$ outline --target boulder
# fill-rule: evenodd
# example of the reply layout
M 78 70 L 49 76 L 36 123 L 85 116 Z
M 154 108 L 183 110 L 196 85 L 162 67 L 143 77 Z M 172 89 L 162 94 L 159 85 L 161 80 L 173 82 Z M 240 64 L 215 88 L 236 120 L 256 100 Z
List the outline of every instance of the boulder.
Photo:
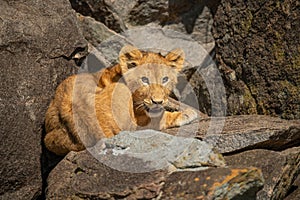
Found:
M 228 114 L 232 115 L 237 114 L 260 114 L 277 115 L 286 119 L 300 119 L 300 104 L 299 100 L 300 92 L 300 67 L 299 34 L 300 30 L 299 9 L 299 1 L 287 0 L 283 2 L 273 1 L 264 2 L 252 0 L 248 1 L 238 0 L 222 0 L 216 12 L 214 19 L 213 34 L 216 41 L 216 56 L 219 68 L 222 72 L 227 92 L 228 106 Z
M 226 166 L 223 158 L 219 153 L 214 152 L 213 147 L 205 142 L 193 138 L 183 137 L 177 137 L 157 131 L 151 130 L 142 130 L 133 132 L 127 131 L 122 132 L 112 138 L 107 139 L 105 138 L 100 141 L 93 147 L 88 149 L 88 150 L 96 159 L 112 168 L 114 168 L 120 171 L 126 171 L 134 173 L 138 173 L 146 171 L 153 171 L 159 169 L 167 168 L 171 171 L 178 170 L 190 169 L 190 168 L 198 170 L 204 168 L 211 167 Z
M 211 32 L 213 21 L 213 16 L 218 4 L 218 0 L 208 2 L 199 0 L 200 1 L 185 1 L 181 0 L 173 1 L 162 0 L 156 1 L 118 0 L 120 1 L 103 0 L 99 1 L 91 0 L 71 0 L 72 7 L 79 13 L 85 16 L 89 16 L 104 24 L 109 28 L 119 33 L 128 29 L 133 29 L 137 27 L 152 24 L 182 33 L 190 34 L 193 39 L 201 44 L 210 53 L 214 47 L 214 40 Z
M 213 146 L 219 153 L 232 153 L 247 150 L 260 148 L 272 150 L 283 150 L 300 144 L 300 120 L 284 120 L 279 118 L 261 115 L 242 115 L 240 116 L 231 116 L 224 118 L 209 118 L 203 119 L 198 123 L 193 123 L 182 127 L 165 130 L 164 132 L 174 135 L 191 136 L 199 138 Z
M 79 58 L 77 54 L 84 50 L 86 44 L 77 27 L 77 23 L 75 13 L 72 9 L 68 1 L 53 1 L 45 3 L 44 1 L 6 1 L 0 0 L 0 58 L 1 62 L 0 75 L 0 128 L 1 153 L 0 176 L 0 199 L 33 199 L 38 197 L 42 193 L 41 156 L 42 149 L 41 145 L 41 141 L 45 111 L 54 93 L 55 88 L 63 79 L 77 70 L 74 56 Z
M 222 156 L 212 151 L 212 147 L 204 142 L 196 139 L 177 137 L 151 130 L 145 130 L 134 132 L 122 132 L 114 138 L 101 140 L 93 147 L 81 152 L 70 152 L 54 169 L 49 175 L 46 199 L 85 199 L 89 198 L 112 199 L 152 199 L 156 198 L 165 199 L 194 199 L 200 197 L 203 199 L 218 199 L 241 197 L 255 197 L 256 194 L 263 185 L 264 180 L 260 170 L 256 168 L 224 168 L 225 164 Z
M 285 197 L 292 186 L 294 181 L 297 177 L 300 172 L 300 147 L 296 147 L 280 152 L 259 149 L 247 151 L 234 155 L 226 156 L 225 158 L 228 165 L 232 167 L 248 167 L 253 166 L 261 169 L 264 177 L 265 183 L 264 188 L 258 192 L 257 196 L 257 200 L 274 199 L 282 199 Z

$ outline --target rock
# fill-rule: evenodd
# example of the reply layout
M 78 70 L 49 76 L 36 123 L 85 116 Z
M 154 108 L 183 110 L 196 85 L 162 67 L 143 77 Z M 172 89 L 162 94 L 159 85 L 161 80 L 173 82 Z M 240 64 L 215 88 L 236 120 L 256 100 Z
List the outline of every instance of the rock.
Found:
M 77 11 L 79 13 L 85 16 L 89 16 L 104 24 L 109 28 L 117 32 L 120 32 L 125 30 L 125 26 L 123 21 L 114 10 L 114 8 L 113 8 L 108 5 L 111 1 L 99 0 L 70 0 L 73 9 Z M 129 4 L 124 4 L 122 5 L 126 7 Z
M 173 170 L 195 169 L 198 170 L 202 168 L 222 166 L 225 166 L 224 160 L 220 154 L 214 152 L 211 146 L 204 142 L 191 138 L 177 137 L 152 130 L 142 130 L 133 132 L 126 131 L 122 132 L 110 139 L 104 139 L 100 141 L 93 147 L 88 149 L 89 151 L 95 158 L 109 166 L 120 171 L 124 171 L 136 173 L 147 171 L 151 171 L 166 168 Z
M 243 116 L 231 116 L 224 118 L 209 118 L 201 120 L 198 125 L 194 123 L 182 127 L 165 130 L 164 132 L 174 135 L 180 134 L 182 136 L 195 136 L 212 145 L 219 153 L 232 153 L 252 149 L 260 148 L 274 150 L 280 150 L 289 148 L 300 144 L 300 120 L 285 120 L 278 118 L 260 115 L 245 115 Z M 199 128 L 195 133 L 195 127 Z
M 198 1 L 192 2 L 179 0 L 170 2 L 166 0 L 154 1 L 121 0 L 117 1 L 105 0 L 98 1 L 92 0 L 72 0 L 71 3 L 73 8 L 79 13 L 85 16 L 90 16 L 106 25 L 109 28 L 119 33 L 128 29 L 134 29 L 134 28 L 150 24 L 187 34 L 190 34 L 193 39 L 201 44 L 207 52 L 211 52 L 214 47 L 214 40 L 211 32 L 213 21 L 213 14 L 215 11 L 218 4 L 217 0 L 209 2 L 203 1 Z
M 198 123 L 194 123 L 178 128 L 163 130 L 177 137 L 155 131 L 147 130 L 132 132 L 122 132 L 118 135 L 110 139 L 105 139 L 97 143 L 97 145 L 82 152 L 77 153 L 71 152 L 51 173 L 48 179 L 47 198 L 52 200 L 56 197 L 65 198 L 92 198 L 115 199 L 128 197 L 128 199 L 151 199 L 155 198 L 168 199 L 255 199 L 257 194 L 257 199 L 282 199 L 291 191 L 293 183 L 299 173 L 300 166 L 299 147 L 294 147 L 299 145 L 299 120 L 290 121 L 266 116 L 252 115 L 254 116 L 233 116 L 226 118 L 225 125 L 220 133 L 213 135 L 207 129 L 218 130 L 213 128 L 209 128 L 209 124 L 214 122 L 212 118 L 203 119 Z M 211 146 L 225 154 L 226 162 L 228 166 L 224 168 L 224 163 L 222 157 L 212 151 Z M 198 137 L 201 141 L 189 137 Z
M 1 62 L 0 75 L 0 123 L 1 129 L 0 139 L 1 143 L 0 186 L 0 199 L 33 199 L 38 197 L 42 193 L 41 154 L 41 145 L 42 129 L 44 118 L 44 114 L 57 85 L 63 79 L 76 71 L 75 57 L 84 49 L 86 44 L 77 28 L 76 15 L 67 1 L 53 1 L 46 3 L 40 0 L 34 1 L 23 1 L 21 2 L 0 0 L 0 58 Z
M 170 171 L 166 168 L 136 173 L 125 172 L 121 170 L 116 170 L 117 166 L 112 168 L 105 165 L 93 156 L 87 150 L 80 152 L 70 152 L 54 169 L 50 174 L 48 178 L 48 185 L 46 199 L 88 199 L 92 198 L 109 199 L 152 199 L 156 198 L 165 199 L 173 199 L 178 197 L 182 197 L 186 199 L 194 199 L 193 197 L 209 194 L 207 199 L 212 199 L 250 195 L 250 197 L 254 197 L 256 193 L 263 185 L 263 180 L 261 171 L 255 168 L 213 168 L 196 171 L 181 171 L 175 172 L 170 175 Z M 131 167 L 139 167 L 149 164 L 144 160 L 140 162 L 132 157 L 125 158 L 121 151 L 114 147 L 114 152 L 117 159 L 121 159 L 121 163 L 124 162 Z M 152 147 L 145 145 L 148 149 Z M 149 145 L 154 143 L 150 141 Z M 133 144 L 139 145 L 137 142 Z
M 164 187 L 163 187 L 161 199 L 177 199 L 181 200 L 190 199 L 201 199 L 205 200 L 216 199 L 250 199 L 248 200 L 255 199 L 257 193 L 262 187 L 264 182 L 261 171 L 256 168 L 212 168 L 204 171 L 190 172 L 176 172 L 170 175 L 166 180 Z
M 78 13 L 77 12 L 77 16 L 79 27 L 80 28 L 83 35 L 87 41 L 95 47 L 97 47 L 100 43 L 113 36 L 117 34 L 117 33 L 113 31 L 106 26 L 102 23 L 97 21 L 93 18 L 88 16 L 84 16 Z
M 97 160 L 86 151 L 78 152 L 79 153 L 72 152 L 67 155 L 56 167 L 49 175 L 47 193 L 46 199 L 83 199 L 90 198 L 113 199 L 150 199 L 158 196 L 164 177 L 167 173 L 166 171 L 160 170 L 152 172 L 140 173 L 137 174 L 133 173 L 118 171 L 108 167 Z
M 229 166 L 234 167 L 247 167 L 251 166 L 256 167 L 261 169 L 265 180 L 265 184 L 263 189 L 257 193 L 257 200 L 274 199 L 283 199 L 286 195 L 300 172 L 300 147 L 296 147 L 281 152 L 277 152 L 266 150 L 257 149 L 236 154 L 237 155 L 226 156 L 226 162 Z
M 222 0 L 214 18 L 213 34 L 216 41 L 216 57 L 219 65 L 222 72 L 227 91 L 228 105 L 228 114 L 232 115 L 237 114 L 260 114 L 277 115 L 286 119 L 300 119 L 300 104 L 299 100 L 300 92 L 300 69 L 299 34 L 300 30 L 299 9 L 299 1 L 287 0 L 283 2 L 273 1 L 263 2 L 251 0 L 252 1 L 232 0 L 230 1 Z
M 290 200 L 299 199 L 300 197 L 300 175 L 298 175 L 298 176 L 291 187 L 288 194 L 284 200 Z

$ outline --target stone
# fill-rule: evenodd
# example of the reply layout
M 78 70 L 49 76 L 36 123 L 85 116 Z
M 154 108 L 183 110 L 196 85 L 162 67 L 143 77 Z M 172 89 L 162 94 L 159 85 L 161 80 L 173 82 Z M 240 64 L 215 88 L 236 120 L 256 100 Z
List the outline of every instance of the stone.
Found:
M 181 137 L 177 137 L 157 131 L 151 130 L 142 130 L 133 132 L 127 131 L 121 132 L 112 138 L 107 139 L 103 139 L 97 143 L 94 147 L 87 149 L 96 159 L 112 168 L 122 171 L 137 173 L 148 171 L 152 171 L 167 168 L 171 170 L 180 170 L 191 169 L 198 170 L 202 168 L 222 166 L 226 166 L 223 157 L 219 154 L 214 152 L 211 146 L 204 142 L 193 138 Z
M 90 198 L 113 199 L 150 199 L 158 196 L 164 177 L 167 173 L 166 171 L 160 170 L 149 173 L 149 172 L 134 174 L 136 173 L 132 173 L 119 171 L 108 167 L 94 158 L 90 153 L 86 151 L 76 153 L 71 151 L 51 172 L 48 179 L 48 185 L 46 199 L 83 199 Z
M 232 167 L 248 167 L 253 166 L 261 169 L 264 177 L 265 183 L 264 188 L 258 192 L 256 200 L 275 199 L 282 199 L 286 196 L 294 181 L 297 177 L 300 172 L 300 147 L 295 147 L 284 151 L 280 152 L 258 149 L 247 151 L 233 155 L 226 156 L 225 158 L 228 165 Z
M 53 1 L 45 3 L 44 1 L 6 1 L 0 0 L 0 58 L 1 62 L 0 75 L 0 123 L 1 129 L 0 139 L 1 143 L 0 186 L 0 199 L 34 199 L 40 196 L 42 192 L 42 170 L 41 155 L 42 151 L 41 142 L 45 112 L 56 87 L 63 79 L 77 71 L 76 65 L 78 54 L 85 49 L 86 44 L 77 27 L 76 17 L 70 6 L 68 1 Z
M 162 194 L 161 199 L 176 199 L 181 200 L 190 199 L 209 200 L 214 199 L 218 200 L 225 199 L 236 199 L 251 200 L 256 198 L 256 193 L 262 188 L 264 181 L 262 174 L 260 170 L 256 168 L 211 168 L 203 171 L 189 172 L 176 172 L 171 174 L 166 180 L 164 186 L 162 190 Z
M 237 0 L 222 0 L 218 8 L 214 17 L 213 35 L 216 41 L 216 58 L 226 86 L 228 105 L 228 114 L 232 115 L 239 114 L 259 114 L 276 115 L 286 119 L 300 119 L 300 104 L 299 100 L 300 92 L 300 69 L 299 34 L 300 30 L 299 9 L 299 1 L 287 0 L 283 2 L 275 1 L 262 2 L 253 0 L 249 1 Z
M 124 24 L 123 19 L 119 17 L 119 16 L 114 10 L 114 8 L 110 7 L 109 4 L 110 1 L 100 0 L 70 0 L 73 9 L 77 11 L 79 13 L 85 16 L 89 16 L 100 22 L 101 22 L 107 26 L 108 28 L 113 30 L 117 32 L 121 32 L 125 30 L 126 28 Z M 126 6 L 129 4 L 124 4 L 122 5 Z
M 284 199 L 285 200 L 290 200 L 299 199 L 300 197 L 300 175 L 298 175 L 298 176 L 291 187 L 288 194 L 287 195 Z
M 99 141 L 97 145 L 82 152 L 76 153 L 72 152 L 58 164 L 48 177 L 47 199 L 52 199 L 56 197 L 65 198 L 92 198 L 115 199 L 120 198 L 137 199 L 141 198 L 146 199 L 158 198 L 163 199 L 271 199 L 282 199 L 287 195 L 297 195 L 297 190 L 293 193 L 292 189 L 300 169 L 299 144 L 299 120 L 285 120 L 268 116 L 252 115 L 254 116 L 230 116 L 226 118 L 220 133 L 214 135 L 207 130 L 214 131 L 219 128 L 209 128 L 210 124 L 215 125 L 212 118 L 205 117 L 199 122 L 163 131 L 171 135 L 151 130 L 144 130 L 133 132 L 124 131 L 112 138 Z M 222 156 L 211 149 L 212 148 L 225 154 L 226 168 L 224 162 Z M 126 190 L 126 185 L 132 186 Z M 144 180 L 140 180 L 140 174 Z M 130 178 L 125 180 L 125 176 Z
M 263 187 L 263 179 L 261 171 L 256 168 L 213 168 L 189 171 L 184 170 L 171 172 L 166 168 L 152 171 L 136 173 L 126 172 L 109 167 L 98 160 L 94 157 L 87 150 L 80 152 L 70 152 L 51 172 L 48 178 L 48 183 L 46 199 L 88 199 L 92 198 L 107 199 L 152 199 L 156 198 L 161 199 L 194 199 L 199 195 L 202 199 L 219 199 L 239 197 L 255 197 L 256 192 Z M 125 161 L 134 165 L 147 164 L 146 162 L 137 163 L 131 156 Z M 208 195 L 207 198 L 202 197 Z
M 219 2 L 216 0 L 208 2 L 200 0 L 193 2 L 179 0 L 173 1 L 162 0 L 156 1 L 118 0 L 120 1 L 104 0 L 99 1 L 91 0 L 72 0 L 71 3 L 73 8 L 79 13 L 85 16 L 89 16 L 104 24 L 109 28 L 119 33 L 120 33 L 129 29 L 133 29 L 142 26 L 152 24 L 182 33 L 189 34 L 196 41 L 200 43 L 207 52 L 211 52 L 214 47 L 214 39 L 211 32 L 213 21 L 213 15 Z
M 201 139 L 214 147 L 219 153 L 230 153 L 259 148 L 274 150 L 283 150 L 300 144 L 300 120 L 284 120 L 279 118 L 260 115 L 242 115 L 240 116 L 231 116 L 224 118 L 204 118 L 198 123 L 194 123 L 178 128 L 164 130 L 164 132 L 174 135 L 180 134 L 182 136 L 193 136 Z M 194 130 L 196 126 L 198 130 Z
M 100 43 L 113 36 L 117 34 L 117 33 L 110 29 L 102 23 L 97 21 L 93 18 L 88 16 L 84 16 L 78 13 L 76 13 L 78 21 L 79 27 L 86 40 L 92 45 L 95 47 L 97 47 Z

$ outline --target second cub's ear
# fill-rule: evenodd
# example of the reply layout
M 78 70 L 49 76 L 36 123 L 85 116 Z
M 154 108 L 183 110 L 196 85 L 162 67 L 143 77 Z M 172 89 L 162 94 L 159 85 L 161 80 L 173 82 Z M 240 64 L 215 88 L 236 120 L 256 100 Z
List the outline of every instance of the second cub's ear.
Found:
M 130 45 L 125 45 L 121 50 L 119 54 L 119 60 L 123 73 L 127 71 L 129 69 L 138 65 L 138 61 L 143 57 L 143 55 L 141 51 L 135 47 Z
M 170 63 L 171 61 L 171 67 L 174 67 L 177 71 L 181 71 L 181 70 L 183 67 L 184 62 L 185 58 L 185 55 L 183 50 L 179 48 L 173 50 L 164 57 L 167 59 Z

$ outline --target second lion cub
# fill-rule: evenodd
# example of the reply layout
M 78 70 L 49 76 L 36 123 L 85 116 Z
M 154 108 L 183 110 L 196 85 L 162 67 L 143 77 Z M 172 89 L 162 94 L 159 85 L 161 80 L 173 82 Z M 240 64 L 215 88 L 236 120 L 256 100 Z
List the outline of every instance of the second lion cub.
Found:
M 148 52 L 144 52 L 132 46 L 126 46 L 122 48 L 119 57 L 119 64 L 95 74 L 80 74 L 69 77 L 58 86 L 55 96 L 50 105 L 46 114 L 45 124 L 46 126 L 46 135 L 44 141 L 47 148 L 58 155 L 64 155 L 70 151 L 79 151 L 94 145 L 97 141 L 105 137 L 111 137 L 123 130 L 133 130 L 150 128 L 159 130 L 182 125 L 189 123 L 198 117 L 197 112 L 191 109 L 187 109 L 182 111 L 169 112 L 164 109 L 168 104 L 168 98 L 177 83 L 178 72 L 183 68 L 184 58 L 184 52 L 180 49 L 173 50 L 165 56 L 156 53 Z

